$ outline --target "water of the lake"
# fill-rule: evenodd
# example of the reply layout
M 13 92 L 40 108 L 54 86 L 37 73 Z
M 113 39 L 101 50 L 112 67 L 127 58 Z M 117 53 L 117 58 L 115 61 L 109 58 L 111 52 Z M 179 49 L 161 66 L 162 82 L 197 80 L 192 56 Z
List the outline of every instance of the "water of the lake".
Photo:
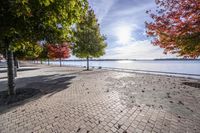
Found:
M 183 76 L 196 78 L 200 78 L 200 60 L 160 60 L 136 61 L 123 60 L 121 61 L 90 61 L 90 67 L 99 67 L 111 69 L 118 69 L 123 70 L 140 72 L 145 73 L 150 73 L 161 74 L 170 75 Z M 79 66 L 86 66 L 86 61 L 62 61 L 62 65 Z M 49 63 L 54 64 L 59 64 L 59 62 L 57 61 L 52 61 Z

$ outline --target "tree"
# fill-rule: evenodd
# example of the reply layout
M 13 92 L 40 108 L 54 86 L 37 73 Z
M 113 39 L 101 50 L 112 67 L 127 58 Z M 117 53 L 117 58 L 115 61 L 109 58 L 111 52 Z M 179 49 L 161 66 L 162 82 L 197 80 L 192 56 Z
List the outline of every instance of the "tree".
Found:
M 22 60 L 33 59 L 37 58 L 39 56 L 43 49 L 41 45 L 38 43 L 30 44 L 32 43 L 24 42 L 26 43 L 13 44 L 13 47 L 16 49 L 13 49 L 15 57 Z
M 62 43 L 64 44 L 61 44 L 57 45 L 59 44 L 55 45 L 47 45 L 48 51 L 48 57 L 52 59 L 58 58 L 60 62 L 60 67 L 61 65 L 61 59 L 64 58 L 69 58 L 70 57 L 70 53 L 68 44 L 66 43 Z
M 41 45 L 42 51 L 38 54 L 40 55 L 35 58 L 36 60 L 40 60 L 41 64 L 43 63 L 43 60 L 49 59 L 48 54 L 47 44 L 43 44 Z
M 0 0 L 0 43 L 1 47 L 7 50 L 8 77 L 8 92 L 10 96 L 15 94 L 14 88 L 15 89 L 13 69 L 14 69 L 13 64 L 13 52 L 16 46 L 13 44 L 18 44 L 22 42 L 25 44 L 27 43 L 34 44 L 39 41 L 44 40 L 48 43 L 57 43 L 67 41 L 69 41 L 70 37 L 69 35 L 71 32 L 71 26 L 75 23 L 79 22 L 82 15 L 84 15 L 88 4 L 86 0 Z M 27 44 L 24 48 L 26 49 Z
M 14 59 L 15 73 L 17 76 L 17 69 L 19 68 L 19 64 L 18 59 L 23 60 L 27 60 L 28 58 L 28 60 L 37 58 L 40 54 L 42 51 L 42 45 L 41 47 L 39 43 L 34 43 L 34 44 L 27 42 L 19 42 L 21 43 L 17 43 L 13 44 L 13 52 L 14 50 L 13 54 L 14 58 L 13 56 Z
M 0 61 L 4 59 L 3 55 L 0 54 Z
M 90 8 L 80 23 L 77 24 L 75 30 L 74 29 L 74 34 L 75 42 L 72 47 L 72 51 L 74 55 L 80 58 L 86 58 L 87 60 L 87 70 L 89 70 L 89 58 L 94 57 L 99 57 L 105 54 L 105 47 L 107 46 L 105 42 L 105 37 L 101 35 L 99 25 L 96 18 L 93 10 L 91 9 Z
M 148 36 L 153 37 L 153 44 L 165 49 L 164 53 L 176 53 L 180 56 L 196 58 L 196 57 L 200 56 L 200 1 L 198 0 L 156 0 L 156 4 L 158 5 L 158 10 L 156 10 L 156 13 L 151 11 L 146 11 L 150 15 L 154 22 L 146 23 L 147 31 Z

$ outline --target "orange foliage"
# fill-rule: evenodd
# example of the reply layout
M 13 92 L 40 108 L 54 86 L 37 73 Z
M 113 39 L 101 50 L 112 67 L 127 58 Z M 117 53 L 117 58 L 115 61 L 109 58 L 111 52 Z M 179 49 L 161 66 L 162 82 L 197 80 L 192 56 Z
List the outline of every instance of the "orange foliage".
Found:
M 67 43 L 63 43 L 63 44 L 56 45 L 52 45 L 52 44 L 47 45 L 48 51 L 48 57 L 53 59 L 58 58 L 69 58 L 70 57 L 70 53 L 69 46 Z
M 153 37 L 153 41 L 152 42 L 153 44 L 165 49 L 164 53 L 177 53 L 181 56 L 196 58 L 196 57 L 200 56 L 200 0 L 156 0 L 156 4 L 158 5 L 158 10 L 156 10 L 156 13 L 152 13 L 152 11 L 147 11 L 147 13 L 152 17 L 153 21 L 154 22 L 146 23 L 147 31 L 148 36 Z

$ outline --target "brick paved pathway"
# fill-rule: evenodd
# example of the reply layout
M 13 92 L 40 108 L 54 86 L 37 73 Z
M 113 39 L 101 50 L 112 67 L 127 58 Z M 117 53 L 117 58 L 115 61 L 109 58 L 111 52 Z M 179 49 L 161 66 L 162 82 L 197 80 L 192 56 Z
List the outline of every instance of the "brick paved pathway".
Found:
M 53 132 L 60 133 L 107 133 L 138 133 L 142 132 L 147 133 L 151 132 L 156 133 L 162 132 L 163 133 L 196 133 L 200 132 L 200 117 L 199 110 L 193 110 L 188 117 L 182 117 L 189 112 L 185 109 L 182 109 L 183 115 L 176 114 L 169 110 L 161 107 L 154 107 L 144 103 L 132 104 L 132 106 L 126 106 L 128 105 L 123 103 L 121 92 L 113 86 L 114 80 L 123 81 L 122 78 L 128 76 L 136 77 L 137 80 L 142 80 L 139 74 L 123 74 L 125 73 L 98 70 L 89 72 L 81 71 L 78 69 L 72 72 L 67 68 L 59 68 L 55 67 L 53 68 L 45 68 L 28 72 L 28 71 L 19 73 L 18 83 L 23 81 L 22 86 L 46 89 L 55 89 L 49 93 L 40 97 L 26 101 L 22 104 L 6 110 L 0 114 L 0 133 L 32 133 L 30 132 L 47 133 Z M 25 78 L 28 73 L 34 75 L 31 81 Z M 47 72 L 46 77 L 41 78 L 36 76 Z M 199 109 L 199 102 L 190 101 L 196 103 L 196 109 Z M 194 93 L 200 93 L 199 88 L 193 88 L 196 92 Z M 74 77 L 69 81 L 65 80 L 66 78 L 72 76 Z M 121 86 L 121 88 L 126 88 L 126 86 Z M 57 92 L 58 88 L 63 88 L 58 91 Z M 152 80 L 154 79 L 149 76 Z

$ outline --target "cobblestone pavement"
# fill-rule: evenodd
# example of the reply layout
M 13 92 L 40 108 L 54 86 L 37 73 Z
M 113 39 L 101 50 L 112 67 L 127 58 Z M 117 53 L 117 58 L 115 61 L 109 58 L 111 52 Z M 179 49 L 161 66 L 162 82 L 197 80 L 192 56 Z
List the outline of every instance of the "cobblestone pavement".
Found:
M 27 100 L 10 108 L 4 110 L 0 115 L 0 133 L 29 133 L 33 132 L 40 133 L 48 133 L 52 132 L 61 133 L 124 133 L 147 133 L 151 132 L 156 133 L 194 133 L 200 133 L 200 112 L 199 108 L 200 104 L 200 90 L 197 85 L 193 87 L 184 85 L 179 85 L 181 81 L 195 82 L 196 80 L 189 79 L 147 75 L 130 73 L 116 72 L 106 70 L 82 71 L 78 68 L 58 67 L 49 67 L 35 70 L 19 72 L 19 78 L 17 79 L 18 87 L 31 87 L 43 89 L 51 89 L 51 93 L 45 93 L 39 97 Z M 177 104 L 170 109 L 170 103 L 165 103 L 166 101 L 159 103 L 163 97 L 157 95 L 162 95 L 160 90 L 154 93 L 144 94 L 144 101 L 138 97 L 143 97 L 142 86 L 140 83 L 149 82 L 148 84 L 143 84 L 147 88 L 151 88 L 154 84 L 158 88 L 164 91 L 165 88 L 153 81 L 158 80 L 159 82 L 163 81 L 162 85 L 166 85 L 166 88 L 170 86 L 163 83 L 169 78 L 171 84 L 176 84 L 192 90 L 190 97 L 185 95 L 184 91 L 180 91 L 180 95 L 183 93 L 184 102 L 181 104 Z M 150 97 L 162 97 L 154 103 L 156 105 L 149 105 Z M 132 101 L 124 97 L 126 96 L 131 98 L 134 92 L 135 101 Z M 180 101 L 181 97 L 174 97 L 172 101 L 176 102 L 176 100 Z M 5 86 L 4 81 L 0 81 L 0 85 Z M 139 88 L 140 93 L 136 92 L 135 88 Z M 73 77 L 69 81 L 65 77 Z M 186 105 L 188 100 L 192 105 Z M 40 77 L 40 75 L 45 75 L 45 77 Z M 177 107 L 176 111 L 172 110 Z M 188 111 L 187 108 L 193 109 Z M 145 91 L 150 92 L 150 90 L 146 90 Z M 152 86 L 148 86 L 149 83 Z M 147 94 L 149 96 L 149 102 Z

